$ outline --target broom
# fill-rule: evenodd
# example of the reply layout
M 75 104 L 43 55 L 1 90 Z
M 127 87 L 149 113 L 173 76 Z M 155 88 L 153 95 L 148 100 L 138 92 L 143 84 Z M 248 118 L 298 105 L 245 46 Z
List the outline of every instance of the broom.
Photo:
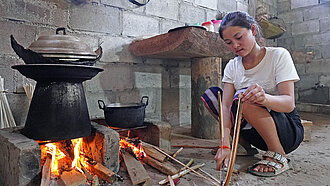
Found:
M 23 86 L 25 92 L 28 98 L 29 104 L 30 104 L 32 99 L 35 87 L 34 85 L 25 83 Z
M 4 83 L 4 77 L 3 79 L 0 75 L 0 128 L 4 128 L 15 127 L 16 125 L 15 121 L 12 114 L 11 109 L 10 109 L 8 101 L 5 94 Z

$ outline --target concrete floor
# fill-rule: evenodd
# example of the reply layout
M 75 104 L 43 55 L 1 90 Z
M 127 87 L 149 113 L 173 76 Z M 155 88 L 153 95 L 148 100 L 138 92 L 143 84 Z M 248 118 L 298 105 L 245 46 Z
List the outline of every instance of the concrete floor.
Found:
M 330 115 L 317 114 L 313 113 L 300 113 L 302 119 L 313 121 L 311 141 L 302 143 L 298 149 L 286 156 L 291 160 L 290 165 L 290 170 L 276 177 L 267 178 L 257 177 L 246 172 L 247 167 L 258 161 L 262 154 L 260 153 L 254 156 L 238 156 L 236 161 L 235 168 L 239 170 L 239 174 L 233 174 L 231 181 L 231 185 L 288 185 L 292 186 L 295 185 L 307 186 L 312 185 L 330 185 Z M 219 179 L 219 171 L 215 171 L 215 162 L 210 149 L 184 148 L 177 157 L 177 159 L 186 164 L 191 158 L 194 159 L 194 165 L 202 163 L 206 164 L 202 169 Z M 184 127 L 176 127 L 172 129 L 172 145 L 184 144 L 189 145 L 218 146 L 218 140 L 204 140 L 191 137 L 189 125 Z M 208 182 L 194 174 L 187 174 L 179 180 L 178 186 L 203 186 L 214 185 Z M 151 185 L 158 185 L 158 182 L 167 176 L 161 173 L 145 164 L 146 169 L 151 179 Z M 125 182 L 120 182 L 115 185 L 129 185 L 130 183 L 126 173 L 123 170 L 118 173 L 125 177 Z M 173 148 L 172 151 L 174 152 L 179 148 Z

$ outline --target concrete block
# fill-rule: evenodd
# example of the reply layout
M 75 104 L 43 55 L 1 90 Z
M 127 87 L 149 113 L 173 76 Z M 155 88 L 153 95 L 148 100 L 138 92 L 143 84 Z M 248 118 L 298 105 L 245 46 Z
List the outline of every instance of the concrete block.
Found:
M 304 20 L 309 20 L 325 18 L 330 17 L 330 4 L 323 4 L 321 5 L 316 6 L 312 7 L 307 8 L 309 9 L 304 10 Z
M 307 37 L 305 39 L 306 46 L 310 46 L 321 45 L 330 44 L 330 30 L 329 32 L 314 34 Z
M 99 152 L 92 155 L 87 154 L 94 159 L 92 160 L 94 160 L 101 163 L 114 172 L 118 172 L 120 167 L 119 166 L 119 134 L 115 131 L 112 129 L 94 122 L 91 122 L 92 127 L 96 130 L 96 135 L 94 136 L 87 137 L 86 141 L 90 142 L 94 142 L 94 146 L 89 144 L 89 149 L 92 149 L 84 153 L 89 153 L 92 151 L 97 152 Z
M 10 35 L 12 34 L 19 44 L 26 48 L 34 41 L 36 40 L 37 26 L 32 26 L 19 23 L 21 22 L 9 21 L 1 21 L 0 19 L 0 28 L 1 26 L 0 33 L 0 39 L 1 43 L 0 44 L 0 48 L 1 54 L 9 54 L 17 56 L 16 54 L 11 47 L 10 40 Z
M 291 0 L 291 9 L 299 8 L 303 7 L 314 6 L 312 5 L 316 5 L 320 2 L 317 2 L 320 0 Z
M 325 59 L 329 59 L 330 57 L 330 51 L 329 53 L 330 44 L 326 45 L 321 45 L 321 53 L 323 58 Z M 330 63 L 328 63 L 327 67 L 330 67 Z
M 320 0 L 320 4 L 329 3 L 330 1 L 330 0 Z
M 279 18 L 283 19 L 283 20 L 287 26 L 288 23 L 300 23 L 304 21 L 303 18 L 303 11 L 293 11 L 284 13 L 278 15 Z
M 190 112 L 191 108 L 191 89 L 189 88 L 181 88 L 179 89 L 180 103 L 180 108 L 179 110 L 183 112 Z
M 210 10 L 206 10 L 206 20 L 215 20 L 218 12 L 216 11 Z
M 195 0 L 195 4 L 199 5 L 200 6 L 215 10 L 217 10 L 218 2 L 218 0 Z
M 147 118 L 159 119 L 160 121 L 161 115 L 161 104 L 162 106 L 161 98 L 163 93 L 161 88 L 144 88 L 142 89 L 137 89 L 139 98 L 140 98 L 143 96 L 148 96 L 149 98 L 149 102 L 147 107 L 146 108 L 146 115 L 148 116 Z
M 305 120 L 301 120 L 301 124 L 303 125 L 304 131 L 304 137 L 303 141 L 311 141 L 311 137 L 313 122 L 311 121 Z
M 330 25 L 329 27 L 330 23 L 330 19 L 328 18 L 323 18 L 325 19 L 320 19 L 320 30 L 321 34 L 323 32 L 329 32 L 330 30 Z
M 291 9 L 291 3 L 288 1 L 284 1 L 282 2 L 278 2 L 277 5 L 278 14 L 283 14 L 281 13 L 289 12 Z
M 290 52 L 295 64 L 303 64 L 310 63 L 313 59 L 313 55 L 311 55 L 304 51 L 293 51 L 295 50 L 291 51 Z
M 133 70 L 130 65 L 116 64 L 108 64 L 101 67 L 105 70 L 104 71 L 98 74 L 99 81 L 103 90 L 106 91 L 112 90 L 117 90 L 130 89 L 134 88 L 134 83 L 135 83 Z
M 293 50 L 299 50 L 297 51 L 303 50 L 305 49 L 306 43 L 306 35 L 296 35 L 298 36 L 294 36 L 293 39 Z
M 300 90 L 305 90 L 309 89 L 313 87 L 315 87 L 315 85 L 318 81 L 318 75 L 314 74 L 311 74 L 307 73 L 306 75 L 300 74 L 299 75 L 300 79 L 301 80 L 295 83 L 295 87 L 296 87 Z
M 151 1 L 147 4 L 146 9 L 146 14 L 148 15 L 152 15 L 164 18 L 172 19 L 173 20 L 177 20 L 179 19 L 178 14 L 179 16 L 179 2 L 176 0 L 168 0 L 164 1 Z M 167 11 L 164 11 L 165 10 Z
M 182 74 L 184 75 L 179 75 L 180 80 L 179 83 L 179 88 L 186 88 L 190 89 L 191 87 L 191 75 L 186 75 Z
M 292 27 L 292 34 L 293 36 L 301 34 L 312 33 L 320 32 L 319 31 L 319 20 L 309 20 L 311 21 L 306 21 L 301 23 L 293 24 Z
M 305 75 L 306 73 L 306 69 L 305 64 L 295 64 L 295 67 L 297 71 L 298 75 Z
M 321 85 L 325 86 L 330 87 L 330 75 L 322 75 L 319 77 L 319 81 L 320 85 Z
M 123 35 L 126 36 L 133 36 L 138 37 L 136 36 L 154 35 L 159 34 L 159 21 L 158 19 L 146 16 L 138 15 L 133 13 L 127 12 L 123 12 Z
M 74 6 L 70 11 L 69 26 L 74 29 L 97 32 L 107 33 L 115 35 L 119 35 L 121 33 L 122 29 L 120 14 L 120 10 L 118 8 L 108 7 L 101 6 L 93 4 L 88 4 L 82 7 Z
M 180 122 L 180 126 L 189 125 L 191 124 L 191 111 L 180 111 L 180 116 L 179 114 L 180 119 L 179 124 Z
M 69 3 L 65 1 L 60 1 L 52 0 L 48 1 L 36 0 L 37 1 L 31 0 L 26 1 L 3 1 L 0 6 L 0 9 L 2 9 L 2 14 L 11 19 L 18 20 L 23 20 L 28 22 L 45 24 L 50 25 L 59 26 L 63 26 L 67 25 Z
M 237 6 L 236 4 L 237 10 L 248 12 L 248 5 L 241 2 L 236 2 Z
M 235 3 L 231 0 L 221 0 L 220 4 L 219 2 L 218 5 L 218 9 L 220 12 L 224 12 L 235 11 L 236 9 L 236 3 Z
M 162 82 L 162 77 L 161 73 L 143 72 L 134 72 L 135 87 L 138 88 L 151 88 L 149 87 L 157 88 L 161 88 Z
M 307 103 L 297 103 L 296 106 L 297 110 L 301 112 L 308 112 L 319 113 L 330 114 L 330 106 L 328 105 L 323 104 Z
M 281 38 L 277 39 L 277 43 L 279 47 L 284 47 L 289 50 L 293 49 L 294 44 L 293 39 L 293 37 L 289 37 L 287 38 Z
M 206 17 L 205 12 L 203 8 L 199 8 L 186 3 L 181 3 L 180 6 L 180 12 L 179 19 L 181 22 L 188 23 L 194 23 L 199 22 L 201 23 L 206 21 Z
M 307 91 L 300 91 L 299 94 L 299 101 L 301 102 L 310 103 L 325 104 L 329 104 L 330 102 L 328 98 L 329 98 L 329 88 L 327 87 L 323 87 L 321 88 L 311 89 Z
M 160 21 L 160 33 L 163 34 L 161 33 L 166 33 L 171 29 L 182 26 L 184 26 L 184 23 L 178 21 L 174 21 L 166 19 L 164 19 Z
M 19 186 L 28 185 L 37 185 L 41 183 L 33 179 L 40 173 L 41 150 L 38 143 L 33 140 L 28 138 L 23 135 L 17 130 L 22 128 L 10 128 L 6 129 L 0 129 L 0 142 L 2 146 L 0 150 L 0 162 L 1 166 L 0 170 L 1 176 L 0 180 L 0 184 L 8 186 L 15 185 Z

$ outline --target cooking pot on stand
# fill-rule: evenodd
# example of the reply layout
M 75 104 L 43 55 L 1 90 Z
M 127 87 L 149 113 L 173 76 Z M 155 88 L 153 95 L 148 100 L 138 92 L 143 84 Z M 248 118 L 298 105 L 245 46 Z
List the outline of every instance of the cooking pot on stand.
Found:
M 107 124 L 108 125 L 112 127 L 125 128 L 133 128 L 143 126 L 145 115 L 145 109 L 148 104 L 148 100 L 149 100 L 148 96 L 143 96 L 141 99 L 140 103 L 134 103 L 126 104 L 118 103 L 114 103 L 107 105 L 106 106 L 103 100 L 98 100 L 98 104 L 100 109 L 104 110 L 105 120 Z

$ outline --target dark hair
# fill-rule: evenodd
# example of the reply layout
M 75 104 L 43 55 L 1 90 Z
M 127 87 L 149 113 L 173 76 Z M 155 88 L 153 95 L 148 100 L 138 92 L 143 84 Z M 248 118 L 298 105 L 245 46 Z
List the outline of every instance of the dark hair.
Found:
M 231 12 L 227 14 L 226 15 L 222 20 L 219 30 L 220 37 L 223 39 L 223 32 L 227 27 L 232 26 L 237 26 L 249 29 L 251 29 L 252 24 L 255 24 L 257 30 L 256 31 L 256 38 L 258 38 L 262 37 L 262 34 L 260 26 L 256 20 L 248 14 L 246 12 L 238 11 L 234 11 L 236 12 Z

